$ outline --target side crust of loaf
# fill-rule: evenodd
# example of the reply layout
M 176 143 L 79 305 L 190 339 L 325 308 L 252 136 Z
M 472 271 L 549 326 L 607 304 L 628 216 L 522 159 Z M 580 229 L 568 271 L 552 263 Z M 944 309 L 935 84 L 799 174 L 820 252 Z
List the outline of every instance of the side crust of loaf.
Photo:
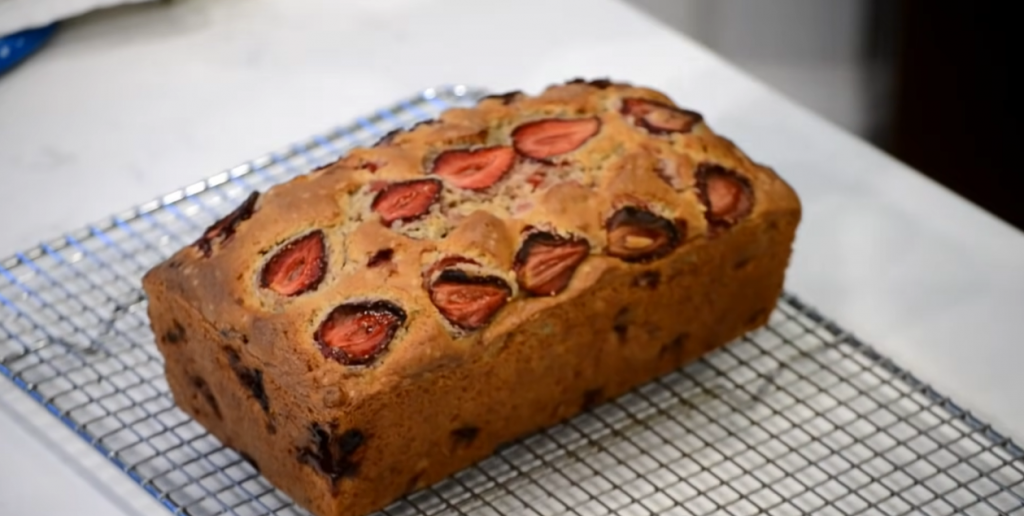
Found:
M 536 97 L 514 94 L 486 99 L 477 108 L 448 111 L 436 122 L 390 136 L 377 147 L 355 150 L 336 163 L 273 188 L 245 204 L 216 234 L 178 252 L 144 276 L 151 323 L 176 403 L 226 445 L 242 452 L 268 479 L 303 506 L 321 516 L 362 516 L 487 457 L 500 445 L 566 419 L 677 368 L 765 323 L 779 297 L 801 213 L 798 197 L 773 171 L 752 161 L 729 141 L 714 134 L 697 114 L 691 126 L 668 132 L 639 123 L 622 108 L 628 99 L 643 99 L 676 109 L 668 97 L 649 89 L 597 81 L 555 85 Z M 387 185 L 429 178 L 443 150 L 502 147 L 517 147 L 516 163 L 503 177 L 479 190 L 454 186 L 463 178 L 440 178 L 443 188 L 428 212 L 409 222 L 388 223 L 375 204 Z M 472 264 L 464 270 L 507 288 L 508 298 L 484 324 L 469 329 L 440 308 L 431 283 L 435 266 L 454 255 Z M 392 335 L 359 362 L 323 346 L 324 323 L 337 306 L 385 301 L 401 310 Z M 567 283 L 551 295 L 532 294 L 519 260 L 527 237 L 539 230 L 590 244 Z M 615 244 L 610 220 L 626 206 L 637 206 L 673 223 L 678 242 L 640 259 L 609 255 Z M 522 156 L 536 151 L 511 137 L 516 128 L 537 120 L 598 118 L 599 130 L 578 147 L 539 164 Z M 322 231 L 322 271 L 306 263 L 302 273 L 319 274 L 300 289 L 293 275 L 280 282 L 281 296 L 266 271 L 274 255 L 313 231 Z M 700 177 L 710 166 L 741 179 L 746 210 L 726 224 L 709 215 L 708 187 Z M 536 185 L 519 179 L 535 176 L 539 166 L 544 176 Z

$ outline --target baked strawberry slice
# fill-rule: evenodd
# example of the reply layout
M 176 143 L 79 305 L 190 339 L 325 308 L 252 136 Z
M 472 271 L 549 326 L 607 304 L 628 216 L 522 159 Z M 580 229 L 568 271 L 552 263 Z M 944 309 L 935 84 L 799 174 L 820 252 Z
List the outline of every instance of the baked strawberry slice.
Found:
M 326 268 L 326 250 L 323 231 L 316 230 L 288 243 L 270 258 L 264 266 L 261 275 L 261 287 L 271 290 L 282 296 L 295 296 L 316 288 L 323 279 Z
M 606 222 L 608 244 L 607 253 L 628 262 L 644 263 L 664 257 L 677 247 L 685 238 L 685 225 L 679 225 L 646 210 L 631 205 L 618 210 Z
M 654 134 L 675 133 L 689 133 L 695 125 L 702 121 L 702 115 L 692 111 L 682 109 L 649 99 L 633 98 L 625 98 L 620 112 L 625 116 L 631 118 L 634 125 L 641 127 Z
M 516 255 L 514 267 L 517 274 L 517 280 L 522 289 L 532 294 L 539 296 L 558 294 L 566 288 L 576 269 L 589 255 L 590 246 L 586 240 L 565 238 L 548 232 L 537 232 L 529 235 Z
M 482 190 L 497 182 L 510 170 L 515 160 L 515 152 L 511 147 L 503 146 L 498 146 L 471 150 L 452 150 L 443 152 L 435 159 L 432 172 L 458 187 L 473 190 Z
M 345 365 L 360 365 L 367 364 L 384 352 L 398 330 L 405 322 L 407 317 L 405 311 L 390 301 L 377 301 L 344 304 L 337 307 L 326 317 L 317 330 L 314 337 L 324 357 L 335 360 Z
M 442 187 L 441 181 L 433 179 L 423 179 L 389 184 L 380 190 L 372 203 L 371 208 L 380 215 L 384 224 L 389 226 L 396 221 L 409 221 L 420 217 L 428 212 L 430 208 L 439 198 Z
M 695 174 L 700 198 L 706 208 L 705 217 L 713 233 L 732 227 L 751 212 L 753 207 L 753 191 L 748 179 L 734 171 L 718 165 L 704 163 L 699 165 Z
M 429 293 L 431 300 L 445 318 L 455 326 L 465 330 L 476 330 L 486 325 L 492 318 L 507 302 L 511 295 L 511 289 L 502 279 L 492 276 L 471 276 L 461 270 L 449 269 L 443 271 L 429 287 Z
M 512 136 L 515 148 L 518 152 L 526 156 L 537 159 L 544 159 L 570 152 L 580 147 L 600 131 L 601 121 L 596 117 L 577 119 L 559 119 L 555 118 L 539 120 L 520 125 L 512 132 Z

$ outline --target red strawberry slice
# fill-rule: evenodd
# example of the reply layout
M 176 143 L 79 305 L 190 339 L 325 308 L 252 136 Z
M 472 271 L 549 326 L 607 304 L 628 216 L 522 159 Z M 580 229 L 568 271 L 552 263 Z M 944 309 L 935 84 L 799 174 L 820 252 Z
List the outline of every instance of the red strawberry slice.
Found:
M 515 268 L 519 285 L 526 291 L 533 295 L 542 296 L 558 294 L 567 287 L 576 269 L 588 257 L 590 246 L 586 240 L 565 238 L 546 232 L 536 232 L 527 237 L 515 258 Z
M 686 133 L 691 131 L 693 127 L 703 119 L 701 114 L 691 111 L 678 108 L 656 101 L 638 98 L 628 98 L 623 100 L 621 112 L 624 116 L 631 117 L 635 126 L 646 128 L 649 132 L 657 134 L 672 133 Z
M 265 264 L 261 276 L 261 287 L 269 289 L 283 296 L 295 296 L 316 288 L 323 279 L 326 268 L 326 252 L 323 231 L 316 230 L 285 245 Z
M 406 322 L 406 312 L 389 301 L 372 301 L 360 303 L 344 304 L 337 307 L 327 316 L 315 333 L 314 338 L 323 356 L 347 365 L 360 365 L 369 363 L 385 350 L 397 331 Z
M 440 181 L 433 179 L 422 179 L 390 184 L 383 188 L 376 196 L 372 204 L 371 208 L 380 215 L 384 224 L 389 226 L 396 221 L 409 221 L 420 217 L 429 211 L 430 207 L 435 203 L 440 195 L 442 185 Z
M 515 159 L 515 152 L 512 148 L 505 146 L 500 146 L 471 150 L 452 150 L 441 153 L 436 159 L 433 166 L 433 174 L 440 176 L 458 187 L 473 190 L 485 189 L 500 180 L 511 168 Z
M 460 270 L 449 269 L 442 272 L 438 279 L 429 286 L 430 299 L 446 319 L 454 325 L 465 330 L 476 330 L 486 325 L 491 319 L 507 302 L 511 294 L 511 289 L 502 279 L 492 276 L 471 276 Z
M 537 159 L 544 159 L 570 152 L 580 147 L 600 130 L 601 123 L 599 119 L 595 117 L 579 119 L 545 119 L 527 123 L 519 126 L 512 133 L 515 149 L 523 155 Z

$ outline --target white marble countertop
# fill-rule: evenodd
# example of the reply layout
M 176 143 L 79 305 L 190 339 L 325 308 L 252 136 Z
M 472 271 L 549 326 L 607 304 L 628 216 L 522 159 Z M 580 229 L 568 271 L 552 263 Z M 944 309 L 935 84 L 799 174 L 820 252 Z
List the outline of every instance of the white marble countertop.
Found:
M 575 76 L 610 76 L 660 88 L 682 104 L 701 110 L 714 128 L 734 139 L 758 160 L 773 165 L 801 194 L 806 210 L 788 280 L 788 288 L 1018 441 L 1024 440 L 1024 379 L 1020 374 L 1024 351 L 1018 326 L 1024 307 L 1024 235 L 903 165 L 784 98 L 682 36 L 614 0 L 539 1 L 381 0 L 189 0 L 132 7 L 94 15 L 67 25 L 45 51 L 0 80 L 0 221 L 0 255 L 6 255 L 196 180 L 436 84 L 460 82 L 496 90 L 533 90 Z M 161 507 L 5 379 L 0 385 L 0 514 L 96 515 L 161 513 Z

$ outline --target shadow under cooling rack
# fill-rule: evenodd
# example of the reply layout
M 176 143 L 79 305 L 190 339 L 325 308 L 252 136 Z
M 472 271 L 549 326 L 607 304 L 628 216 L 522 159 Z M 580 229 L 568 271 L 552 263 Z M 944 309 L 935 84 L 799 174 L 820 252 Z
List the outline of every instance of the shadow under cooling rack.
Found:
M 782 297 L 768 325 L 684 368 L 566 422 L 505 447 L 485 461 L 382 511 L 390 515 L 478 514 L 552 515 L 855 514 L 1024 514 L 1024 452 L 1007 438 L 789 294 Z M 268 483 L 247 463 L 174 406 L 148 324 L 139 283 L 142 274 L 200 233 L 254 190 L 262 190 L 333 160 L 354 146 L 371 143 L 386 133 L 434 117 L 447 108 L 474 105 L 483 91 L 458 86 L 430 89 L 351 124 L 258 159 L 0 262 L 0 371 L 175 513 L 194 515 L 307 514 Z

